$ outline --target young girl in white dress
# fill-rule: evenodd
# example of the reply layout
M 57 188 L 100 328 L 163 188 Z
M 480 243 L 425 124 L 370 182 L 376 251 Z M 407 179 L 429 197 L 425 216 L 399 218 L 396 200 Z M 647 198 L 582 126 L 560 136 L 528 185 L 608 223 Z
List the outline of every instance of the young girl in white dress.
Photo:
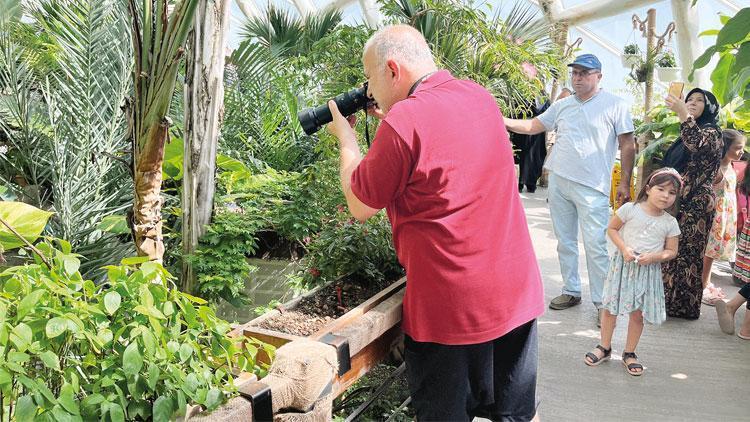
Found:
M 585 363 L 590 366 L 596 366 L 610 359 L 612 338 L 618 314 L 630 314 L 627 338 L 621 358 L 629 375 L 641 376 L 644 368 L 638 361 L 635 350 L 642 332 L 644 319 L 652 324 L 661 324 L 666 318 L 664 290 L 661 271 L 661 263 L 676 258 L 680 231 L 677 220 L 665 210 L 673 205 L 682 186 L 682 180 L 678 172 L 671 168 L 663 168 L 653 172 L 639 193 L 635 202 L 627 203 L 617 210 L 606 231 L 618 250 L 610 259 L 609 270 L 605 283 L 601 327 L 601 343 L 591 352 L 586 354 Z

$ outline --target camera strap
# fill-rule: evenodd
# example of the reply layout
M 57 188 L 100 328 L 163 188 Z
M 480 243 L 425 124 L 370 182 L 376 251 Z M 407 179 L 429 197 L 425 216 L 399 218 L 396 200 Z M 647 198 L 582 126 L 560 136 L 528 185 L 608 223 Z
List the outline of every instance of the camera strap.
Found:
M 409 91 L 407 96 L 411 96 L 419 85 L 422 82 L 427 78 L 437 72 L 438 71 L 433 71 L 424 75 L 417 80 L 411 87 Z

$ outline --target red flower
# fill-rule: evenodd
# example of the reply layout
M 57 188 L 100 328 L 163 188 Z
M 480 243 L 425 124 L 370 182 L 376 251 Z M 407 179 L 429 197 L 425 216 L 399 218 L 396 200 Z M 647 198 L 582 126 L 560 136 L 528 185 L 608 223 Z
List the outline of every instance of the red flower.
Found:
M 320 276 L 321 274 L 320 270 L 316 268 L 313 267 L 308 270 L 312 277 L 316 278 Z

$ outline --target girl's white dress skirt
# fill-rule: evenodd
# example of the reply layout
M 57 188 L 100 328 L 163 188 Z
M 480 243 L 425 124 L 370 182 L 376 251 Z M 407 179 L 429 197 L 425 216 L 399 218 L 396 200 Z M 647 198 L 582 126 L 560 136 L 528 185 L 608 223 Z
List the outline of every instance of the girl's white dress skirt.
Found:
M 625 262 L 621 253 L 617 250 L 614 255 L 610 257 L 609 268 L 604 288 L 603 308 L 608 310 L 613 315 L 627 314 L 638 310 L 642 311 L 644 320 L 652 324 L 661 324 L 666 318 L 664 291 L 660 262 L 646 265 L 640 265 L 635 261 Z

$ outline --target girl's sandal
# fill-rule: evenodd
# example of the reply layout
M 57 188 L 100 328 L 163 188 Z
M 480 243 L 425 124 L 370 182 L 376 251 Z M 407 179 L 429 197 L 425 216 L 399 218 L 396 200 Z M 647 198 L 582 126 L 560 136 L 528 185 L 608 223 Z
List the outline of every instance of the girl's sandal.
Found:
M 602 363 L 611 359 L 611 349 L 605 349 L 602 345 L 597 345 L 596 348 L 600 350 L 603 354 L 600 358 L 593 352 L 586 353 L 584 360 L 587 366 L 597 366 Z
M 622 352 L 622 362 L 625 367 L 627 372 L 632 376 L 640 376 L 643 374 L 644 368 L 641 364 L 637 362 L 638 356 L 633 352 Z M 628 364 L 627 361 L 628 359 L 632 359 L 636 361 L 636 362 Z

